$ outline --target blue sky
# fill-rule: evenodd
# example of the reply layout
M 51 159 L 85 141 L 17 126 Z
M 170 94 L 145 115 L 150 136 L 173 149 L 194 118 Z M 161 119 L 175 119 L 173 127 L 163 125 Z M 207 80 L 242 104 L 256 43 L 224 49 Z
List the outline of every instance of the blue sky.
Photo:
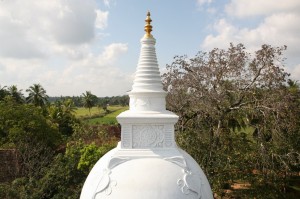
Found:
M 1 0 L 0 5 L 0 86 L 6 86 L 16 85 L 24 91 L 32 84 L 39 83 L 45 88 L 49 96 L 71 95 L 79 95 L 86 91 L 90 91 L 98 96 L 124 95 L 131 87 L 138 60 L 140 48 L 140 39 L 144 34 L 143 27 L 147 11 L 151 11 L 153 34 L 157 41 L 156 48 L 159 65 L 163 72 L 166 65 L 171 63 L 174 56 L 186 54 L 191 57 L 201 50 L 207 51 L 215 47 L 222 48 L 227 48 L 230 42 L 237 43 L 243 43 L 252 53 L 265 43 L 275 46 L 287 45 L 288 49 L 284 55 L 287 59 L 286 64 L 286 70 L 292 74 L 292 78 L 300 80 L 300 0 L 294 0 L 153 0 L 25 0 Z

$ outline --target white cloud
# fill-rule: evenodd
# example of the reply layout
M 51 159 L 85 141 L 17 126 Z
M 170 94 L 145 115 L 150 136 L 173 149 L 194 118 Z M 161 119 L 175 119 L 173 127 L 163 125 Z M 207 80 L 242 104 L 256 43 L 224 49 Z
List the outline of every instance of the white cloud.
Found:
M 231 0 L 231 1 L 226 7 L 226 11 L 228 15 L 236 16 L 241 18 L 245 17 L 261 15 L 265 15 L 264 16 L 279 12 L 283 12 L 298 11 L 299 13 L 300 5 L 300 1 L 298 0 L 286 0 L 282 1 L 266 0 Z
M 108 11 L 103 11 L 99 10 L 95 1 L 93 0 L 67 0 L 63 1 L 55 0 L 48 1 L 44 0 L 39 1 L 31 0 L 24 1 L 18 0 L 12 1 L 0 1 L 0 39 L 1 43 L 0 50 L 0 57 L 31 58 L 45 56 L 55 53 L 57 49 L 63 46 L 72 49 L 76 46 L 83 45 L 92 42 L 95 38 L 96 28 L 103 29 L 107 26 Z
M 90 54 L 82 59 L 70 63 L 57 78 L 57 82 L 53 84 L 49 87 L 49 91 L 55 93 L 57 96 L 58 90 L 57 88 L 58 86 L 60 91 L 64 91 L 64 95 L 70 95 L 74 94 L 79 95 L 84 91 L 89 90 L 93 93 L 99 96 L 115 95 L 124 94 L 129 89 L 132 82 L 131 75 L 125 74 L 116 67 L 116 62 L 121 55 L 127 52 L 128 49 L 127 44 L 117 43 L 106 46 L 101 54 L 97 55 Z M 51 81 L 51 77 L 47 79 Z M 58 74 L 53 73 L 54 76 Z
M 209 4 L 212 3 L 213 0 L 197 0 L 198 5 L 201 6 L 205 4 Z
M 1 76 L 1 83 L 2 85 L 4 81 L 6 86 L 18 84 L 17 85 L 21 88 L 23 88 L 23 90 L 28 87 L 32 84 L 38 82 L 37 79 L 38 79 L 42 76 L 48 71 L 47 67 L 41 59 L 32 59 L 25 61 L 20 59 L 4 58 L 1 61 L 2 68 L 3 68 Z
M 103 0 L 103 2 L 106 7 L 110 7 L 111 3 L 115 3 L 113 4 L 117 3 L 113 0 Z
M 288 72 L 299 74 L 299 66 L 293 67 L 300 62 L 300 56 L 299 58 L 300 50 L 299 46 L 300 44 L 300 27 L 299 23 L 300 19 L 300 1 L 289 0 L 286 2 L 279 5 L 274 3 L 274 1 L 260 1 L 256 0 L 250 1 L 238 0 L 240 1 L 232 0 L 226 7 L 227 15 L 217 21 L 213 26 L 215 33 L 207 35 L 201 45 L 206 51 L 215 47 L 222 48 L 227 48 L 230 42 L 237 43 L 242 43 L 252 52 L 259 49 L 262 44 L 269 44 L 273 46 L 280 46 L 287 45 L 287 51 L 283 53 L 287 60 Z M 255 27 L 251 28 L 241 28 L 237 25 L 233 23 L 234 17 L 238 17 L 240 23 L 246 20 L 242 17 L 257 16 L 259 15 L 264 15 Z M 291 75 L 296 76 L 300 79 L 300 75 Z
M 97 14 L 96 21 L 96 27 L 100 29 L 103 29 L 107 27 L 107 21 L 109 12 L 107 11 L 105 11 L 105 12 L 98 9 L 97 11 L 96 9 L 96 16 Z
M 300 46 L 300 38 L 297 36 L 300 35 L 300 30 L 298 26 L 293 25 L 293 22 L 300 20 L 300 16 L 291 14 L 281 14 L 277 15 L 273 15 L 265 19 L 260 25 L 255 28 L 251 29 L 246 28 L 240 29 L 231 24 L 224 19 L 222 19 L 215 24 L 214 28 L 218 33 L 215 35 L 208 35 L 202 43 L 202 47 L 207 50 L 209 50 L 215 47 L 221 48 L 225 49 L 229 47 L 229 43 L 232 42 L 236 44 L 239 43 L 243 43 L 250 52 L 253 52 L 259 49 L 262 44 L 269 44 L 273 46 L 280 46 L 287 45 L 288 47 L 284 54 L 287 59 L 286 64 L 289 68 L 288 71 L 292 73 L 291 67 L 296 63 L 300 63 L 300 57 L 298 56 L 300 53 L 299 44 Z M 300 77 L 298 74 L 298 80 Z
M 30 35 L 26 34 L 27 29 L 29 28 L 24 24 L 17 22 L 19 21 L 14 21 L 8 22 L 7 18 L 2 17 L 4 18 L 0 18 L 0 39 L 1 43 L 0 48 L 0 57 L 2 56 L 6 57 L 25 58 L 40 57 L 44 54 L 33 41 Z
M 50 64 L 47 60 L 35 59 L 31 59 L 25 62 L 21 60 L 8 58 L 2 59 L 0 67 L 0 73 L 3 77 L 1 83 L 6 81 L 6 85 L 13 85 L 17 84 L 19 88 L 24 90 L 34 83 L 39 83 L 46 89 L 48 94 L 52 96 L 69 95 L 79 95 L 87 90 L 99 96 L 107 96 L 125 94 L 126 91 L 130 90 L 132 82 L 131 74 L 124 74 L 117 66 L 117 61 L 122 54 L 126 53 L 128 49 L 127 44 L 118 43 L 114 43 L 105 47 L 99 55 L 90 53 L 80 58 L 66 61 L 61 64 L 55 63 Z
M 102 47 L 101 41 L 102 37 L 98 37 L 107 26 L 109 11 L 100 10 L 95 0 L 53 0 L 49 1 L 43 0 L 38 1 L 32 0 L 12 0 L 10 1 L 0 1 L 0 67 L 1 85 L 15 85 L 24 90 L 34 83 L 39 83 L 46 89 L 48 94 L 52 96 L 69 95 L 79 95 L 87 90 L 91 90 L 95 94 L 99 96 L 124 94 L 130 88 L 132 81 L 131 75 L 126 74 L 118 68 L 118 61 L 121 55 L 127 52 L 128 48 L 127 44 L 121 43 L 112 43 Z
M 292 73 L 291 74 L 291 78 L 293 79 L 300 80 L 300 64 L 297 65 L 288 70 L 288 72 Z
M 213 27 L 216 32 L 216 35 L 211 34 L 206 37 L 202 45 L 206 49 L 210 49 L 214 47 L 227 47 L 230 42 L 243 43 L 247 46 L 256 48 L 265 43 L 278 46 L 287 45 L 289 49 L 289 53 L 296 53 L 299 51 L 298 44 L 300 44 L 300 39 L 298 35 L 300 35 L 300 26 L 295 25 L 300 19 L 300 14 L 294 13 L 281 13 L 277 14 L 274 14 L 265 18 L 258 26 L 252 29 L 246 28 L 239 29 L 239 28 L 230 23 L 224 18 L 215 23 Z
M 212 15 L 216 14 L 218 10 L 216 8 L 210 7 L 208 9 L 207 7 L 207 11 L 206 9 L 207 13 L 208 13 Z
M 56 41 L 63 44 L 79 44 L 91 41 L 95 35 L 95 31 L 96 11 L 96 7 L 95 3 L 91 1 L 77 0 L 70 0 L 66 1 L 58 1 L 61 2 L 57 5 L 59 9 L 56 13 L 51 16 L 52 21 L 48 21 L 50 31 L 53 35 Z
M 100 58 L 105 64 L 109 64 L 109 62 L 114 61 L 115 61 L 118 56 L 123 53 L 127 51 L 128 49 L 127 44 L 119 43 L 113 43 L 106 47 L 105 48 L 104 52 L 101 54 Z
M 211 35 L 206 36 L 202 44 L 202 47 L 207 50 L 217 47 L 220 48 L 224 48 L 228 47 L 229 43 L 235 40 L 237 40 L 238 36 L 237 35 L 238 31 L 239 30 L 225 20 L 227 19 L 220 19 L 218 22 L 213 25 L 213 29 L 215 30 L 217 34 L 215 35 L 209 34 Z

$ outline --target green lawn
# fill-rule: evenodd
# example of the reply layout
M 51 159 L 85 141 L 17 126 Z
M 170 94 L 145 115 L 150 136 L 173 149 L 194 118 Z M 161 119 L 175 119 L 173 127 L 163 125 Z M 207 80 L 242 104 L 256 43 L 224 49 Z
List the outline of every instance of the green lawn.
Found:
M 75 111 L 75 116 L 78 118 L 85 117 L 89 117 L 90 115 L 89 109 L 82 107 L 78 107 Z M 92 107 L 90 111 L 91 111 L 91 116 L 96 115 L 104 114 L 104 111 L 101 107 L 100 109 L 96 107 Z
M 108 109 L 110 112 L 110 113 L 105 115 L 105 111 L 101 108 L 93 107 L 91 110 L 91 114 L 90 114 L 88 109 L 83 107 L 79 107 L 75 112 L 75 115 L 76 117 L 85 121 L 89 124 L 117 124 L 116 116 L 120 114 L 122 112 L 126 110 L 128 110 L 128 105 L 127 107 L 117 106 L 109 106 Z
M 101 108 L 94 107 L 90 109 L 91 113 L 90 115 L 89 109 L 82 107 L 78 107 L 75 111 L 75 116 L 78 118 L 84 118 L 92 116 L 97 116 L 104 115 L 105 113 L 103 109 Z M 124 107 L 120 106 L 109 106 L 108 109 L 109 111 L 113 111 L 112 112 L 120 109 Z
M 114 109 L 114 110 L 109 109 L 110 111 L 114 111 L 102 117 L 99 117 L 87 120 L 88 123 L 91 124 L 116 124 L 118 123 L 116 119 L 116 116 L 120 114 L 122 112 L 128 110 L 128 107 L 119 107 L 118 109 Z

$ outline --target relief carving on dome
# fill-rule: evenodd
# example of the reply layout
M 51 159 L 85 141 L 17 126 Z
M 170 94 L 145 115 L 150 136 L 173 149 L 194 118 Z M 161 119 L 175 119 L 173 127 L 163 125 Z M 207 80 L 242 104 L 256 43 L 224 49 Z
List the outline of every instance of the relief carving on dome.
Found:
M 115 187 L 117 184 L 118 183 L 110 178 L 111 170 L 112 169 L 120 164 L 121 164 L 131 159 L 127 158 L 125 158 L 115 157 L 110 160 L 108 165 L 106 169 L 104 169 L 103 174 L 99 183 L 96 188 L 95 193 L 93 197 L 93 199 L 96 199 L 96 197 L 98 194 L 105 193 L 106 195 L 110 195 L 112 192 L 112 187 Z
M 164 125 L 133 125 L 132 128 L 132 141 L 133 143 L 132 148 L 149 148 L 147 147 L 154 148 L 161 148 L 163 147 L 164 139 Z
M 197 182 L 200 177 L 194 174 L 189 170 L 185 169 L 183 169 L 183 173 L 184 173 L 182 178 L 180 179 L 178 179 L 177 183 L 180 188 L 182 192 L 183 193 L 187 195 L 192 193 L 198 196 L 196 197 L 199 199 L 203 198 L 202 197 L 201 188 L 201 184 L 197 183 Z
M 201 185 L 203 185 L 196 182 L 199 180 L 200 176 L 198 175 L 193 174 L 189 168 L 188 167 L 186 162 L 184 158 L 180 156 L 175 156 L 173 157 L 164 158 L 165 160 L 173 163 L 181 167 L 183 172 L 183 177 L 179 179 L 178 178 L 177 184 L 180 188 L 182 193 L 186 194 L 186 195 L 190 194 L 194 194 L 198 196 L 196 198 L 201 199 L 202 195 L 201 190 Z
M 168 157 L 163 159 L 165 160 L 175 164 L 184 169 L 188 168 L 187 167 L 187 165 L 185 159 L 181 156 L 176 156 L 172 157 Z
M 117 182 L 113 180 L 110 179 L 111 170 L 109 169 L 105 169 L 100 181 L 96 189 L 95 194 L 94 193 L 93 199 L 95 199 L 97 195 L 103 192 L 107 195 L 110 195 L 112 192 L 112 187 L 115 187 L 117 184 Z

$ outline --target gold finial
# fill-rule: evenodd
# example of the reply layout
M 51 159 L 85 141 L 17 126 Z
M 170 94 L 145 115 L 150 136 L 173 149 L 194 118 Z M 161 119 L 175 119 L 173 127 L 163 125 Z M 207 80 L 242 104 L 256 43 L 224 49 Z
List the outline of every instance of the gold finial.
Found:
M 145 20 L 146 24 L 144 28 L 144 29 L 146 33 L 144 36 L 146 38 L 153 38 L 153 36 L 151 34 L 152 28 L 151 23 L 152 21 L 150 17 L 150 13 L 148 10 L 147 16 Z

